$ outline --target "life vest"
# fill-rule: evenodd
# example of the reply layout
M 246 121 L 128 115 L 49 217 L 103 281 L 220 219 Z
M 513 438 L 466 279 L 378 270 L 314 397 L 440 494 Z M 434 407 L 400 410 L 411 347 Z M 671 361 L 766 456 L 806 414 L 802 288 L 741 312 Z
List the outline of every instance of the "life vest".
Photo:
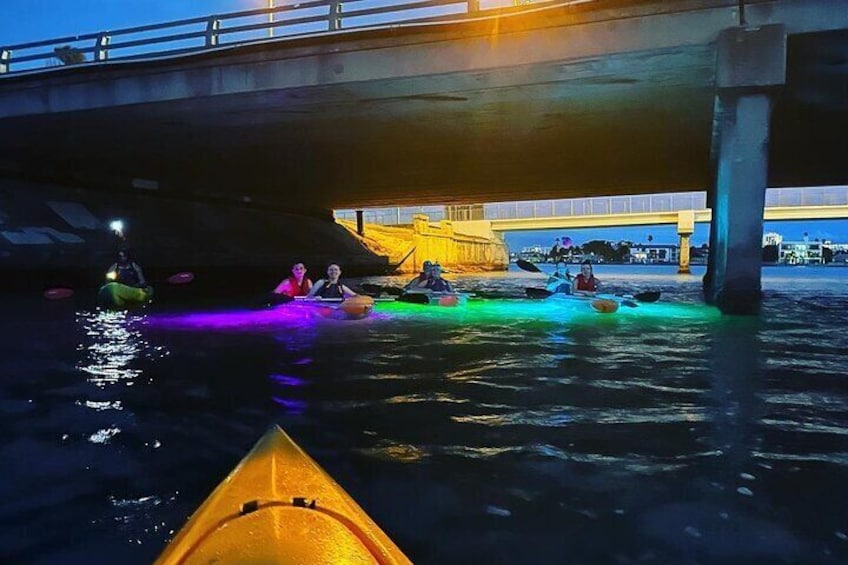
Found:
M 312 288 L 312 282 L 308 277 L 304 276 L 301 283 L 299 285 L 296 279 L 293 275 L 288 277 L 288 288 L 282 293 L 291 297 L 306 296 Z
M 116 270 L 115 268 L 116 276 L 115 281 L 125 285 L 135 287 L 139 285 L 140 279 L 134 263 L 131 262 L 126 264 L 116 264 Z
M 593 274 L 587 280 L 581 273 L 576 276 L 577 285 L 576 290 L 581 291 L 588 291 L 593 292 L 597 290 L 597 282 Z
M 342 284 L 341 280 L 336 283 L 329 283 L 326 279 L 316 295 L 326 299 L 340 298 L 343 299 L 344 295 L 342 288 Z

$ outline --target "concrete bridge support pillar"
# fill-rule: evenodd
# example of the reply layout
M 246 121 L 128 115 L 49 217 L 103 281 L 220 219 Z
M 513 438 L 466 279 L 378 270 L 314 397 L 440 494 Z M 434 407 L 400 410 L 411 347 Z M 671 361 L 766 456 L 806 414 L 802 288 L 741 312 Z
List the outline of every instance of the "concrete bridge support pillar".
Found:
M 755 314 L 759 312 L 761 297 L 761 246 L 766 183 L 767 183 L 769 130 L 774 88 L 785 83 L 786 63 L 786 34 L 782 25 L 771 25 L 751 29 L 733 28 L 722 31 L 718 39 L 717 80 L 713 134 L 714 185 L 709 195 L 712 214 L 709 263 L 704 280 L 705 299 L 728 314 Z
M 690 274 L 690 238 L 694 231 L 694 223 L 695 215 L 693 210 L 686 210 L 678 212 L 678 224 L 679 246 L 680 250 L 679 257 L 679 265 L 678 274 Z

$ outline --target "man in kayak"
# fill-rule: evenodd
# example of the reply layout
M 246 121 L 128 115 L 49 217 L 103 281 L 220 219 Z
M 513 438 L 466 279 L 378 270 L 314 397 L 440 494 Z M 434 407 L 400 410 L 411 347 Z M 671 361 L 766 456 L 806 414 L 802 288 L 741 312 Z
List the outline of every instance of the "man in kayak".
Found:
M 420 274 L 404 286 L 404 290 L 412 290 L 421 287 L 425 287 L 431 276 L 432 270 L 432 264 L 430 260 L 425 260 L 422 266 L 422 270 Z
M 424 288 L 425 288 L 433 292 L 453 292 L 451 284 L 441 277 L 442 268 L 439 263 L 434 263 L 432 267 L 431 275 Z
M 560 271 L 560 265 L 565 265 L 561 262 L 557 262 L 555 271 L 549 278 L 546 284 L 546 288 L 549 292 L 554 293 L 573 294 L 572 282 L 573 278 L 566 266 L 564 274 Z
M 572 286 L 573 294 L 589 296 L 594 296 L 600 286 L 600 281 L 594 277 L 592 265 L 589 260 L 584 260 L 581 264 L 581 272 L 576 276 L 572 282 Z
M 273 290 L 273 294 L 287 296 L 292 298 L 302 296 L 307 296 L 312 288 L 312 282 L 306 275 L 307 270 L 303 262 L 296 262 L 291 269 L 291 275 L 284 280 Z
M 332 263 L 327 267 L 327 277 L 316 282 L 309 292 L 307 296 L 311 298 L 324 299 L 343 299 L 358 295 L 340 281 L 341 270 L 338 264 Z
M 141 267 L 133 261 L 128 250 L 122 249 L 117 252 L 116 262 L 111 265 L 106 274 L 107 281 L 112 282 L 117 282 L 126 286 L 142 288 L 147 286 Z

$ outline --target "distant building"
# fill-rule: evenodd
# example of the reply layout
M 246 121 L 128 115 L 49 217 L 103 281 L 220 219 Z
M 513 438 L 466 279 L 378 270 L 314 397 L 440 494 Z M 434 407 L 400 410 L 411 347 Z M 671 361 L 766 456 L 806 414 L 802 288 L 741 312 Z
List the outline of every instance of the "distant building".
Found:
M 771 245 L 779 246 L 783 240 L 783 236 L 778 233 L 774 232 L 768 232 L 763 235 L 763 241 L 762 245 L 763 247 Z
M 655 244 L 633 244 L 630 248 L 630 263 L 645 263 L 649 264 L 660 263 L 673 263 L 675 264 L 679 262 L 679 248 L 677 245 Z
M 811 242 L 806 239 L 803 241 L 782 241 L 779 246 L 779 252 L 778 261 L 791 265 L 808 264 L 821 264 L 823 261 L 822 250 L 824 246 L 821 242 Z

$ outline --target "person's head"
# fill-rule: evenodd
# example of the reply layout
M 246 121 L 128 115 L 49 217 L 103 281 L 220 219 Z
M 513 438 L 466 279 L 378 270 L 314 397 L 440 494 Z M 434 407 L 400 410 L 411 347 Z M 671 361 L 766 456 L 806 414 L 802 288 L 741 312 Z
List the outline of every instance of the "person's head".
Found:
M 433 265 L 431 261 L 427 260 L 426 259 L 423 263 L 422 268 L 422 272 L 427 275 L 431 273 Z
M 337 279 L 340 275 L 342 271 L 339 265 L 334 263 L 330 263 L 327 268 L 327 275 L 329 279 L 333 280 Z
M 303 277 L 307 271 L 306 267 L 305 267 L 304 263 L 300 262 L 296 262 L 292 267 L 291 271 L 294 277 L 299 280 L 303 278 Z
M 581 264 L 581 274 L 585 277 L 589 277 L 593 275 L 593 270 L 591 262 L 588 260 L 584 260 Z
M 125 249 L 120 249 L 116 255 L 116 262 L 119 264 L 129 264 L 132 260 L 129 250 Z
M 442 270 L 442 266 L 437 262 L 432 265 L 432 269 L 431 273 L 434 278 L 438 278 L 441 276 Z

